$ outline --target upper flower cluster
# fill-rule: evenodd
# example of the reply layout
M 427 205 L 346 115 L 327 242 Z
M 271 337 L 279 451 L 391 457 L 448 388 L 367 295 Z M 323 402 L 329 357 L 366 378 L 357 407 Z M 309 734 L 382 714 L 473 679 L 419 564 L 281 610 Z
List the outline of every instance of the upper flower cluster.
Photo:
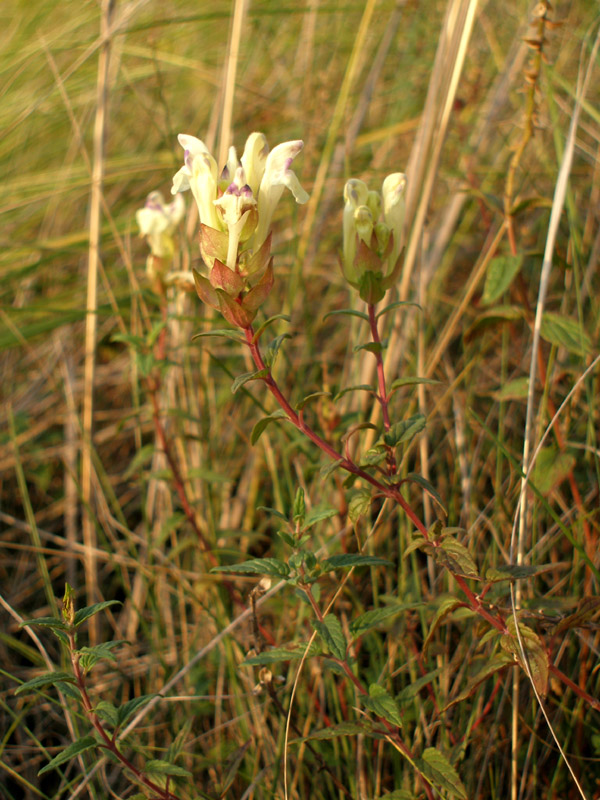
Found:
M 244 327 L 250 324 L 272 285 L 272 270 L 270 258 L 270 228 L 274 211 L 285 187 L 289 188 L 298 203 L 305 203 L 309 198 L 290 166 L 304 145 L 302 141 L 287 142 L 277 146 L 270 152 L 264 134 L 255 132 L 248 137 L 240 160 L 234 147 L 230 148 L 227 162 L 219 177 L 216 160 L 202 141 L 190 135 L 180 134 L 178 139 L 185 152 L 184 165 L 173 178 L 172 194 L 191 189 L 197 204 L 201 223 L 200 246 L 203 259 L 210 272 L 208 279 L 196 274 L 196 285 L 202 300 L 218 308 L 231 323 Z
M 345 277 L 360 293 L 362 299 L 370 303 L 378 303 L 396 279 L 401 265 L 400 255 L 403 247 L 403 228 L 405 212 L 405 199 L 406 177 L 404 173 L 392 173 L 384 179 L 381 193 L 370 191 L 363 181 L 356 179 L 349 180 L 344 187 L 343 252 L 342 266 Z

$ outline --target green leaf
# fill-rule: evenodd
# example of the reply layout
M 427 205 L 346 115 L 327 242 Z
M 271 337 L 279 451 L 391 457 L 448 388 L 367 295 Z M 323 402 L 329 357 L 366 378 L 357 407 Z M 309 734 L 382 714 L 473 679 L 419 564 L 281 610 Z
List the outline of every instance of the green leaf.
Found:
M 509 564 L 496 567 L 491 567 L 486 570 L 485 576 L 485 580 L 491 582 L 498 582 L 508 580 L 512 581 L 529 578 L 557 568 L 558 564 L 548 564 L 532 566 L 528 565 L 522 565 Z
M 358 519 L 369 511 L 372 500 L 372 492 L 368 489 L 362 489 L 356 491 L 351 497 L 348 504 L 348 516 L 353 523 L 356 523 Z
M 510 665 L 515 663 L 514 657 L 504 653 L 500 653 L 495 655 L 485 663 L 481 670 L 475 675 L 470 678 L 465 689 L 444 708 L 445 711 L 454 705 L 460 703 L 473 695 L 479 685 L 496 673 Z
M 72 673 L 57 671 L 39 675 L 28 681 L 20 685 L 15 691 L 15 696 L 32 690 L 38 690 L 49 685 L 54 685 L 60 682 L 75 684 L 76 681 Z
M 332 397 L 331 393 L 326 391 L 319 391 L 310 394 L 306 396 L 296 404 L 295 409 L 300 412 L 308 403 L 314 399 L 321 397 Z
M 353 349 L 353 352 L 357 352 L 365 350 L 374 354 L 380 354 L 384 348 L 384 344 L 379 342 L 368 342 L 360 345 L 356 345 Z
M 74 622 L 74 626 L 77 627 L 90 617 L 111 606 L 116 605 L 122 605 L 121 601 L 113 600 L 103 601 L 80 609 L 75 613 Z
M 384 433 L 383 438 L 384 443 L 390 447 L 394 447 L 409 441 L 426 427 L 426 418 L 421 414 L 417 414 L 407 419 L 400 421 L 391 426 L 389 430 Z
M 367 384 L 362 384 L 360 385 L 355 385 L 347 387 L 341 390 L 333 397 L 333 401 L 336 402 L 343 396 L 347 393 L 355 391 L 366 391 L 372 394 L 375 394 L 373 387 Z
M 600 597 L 596 596 L 589 596 L 581 599 L 578 604 L 575 612 L 562 619 L 558 624 L 556 628 L 556 634 L 560 634 L 570 629 L 580 627 L 591 620 L 597 614 L 600 609 Z
M 307 530 L 319 522 L 334 517 L 339 513 L 338 510 L 332 507 L 324 506 L 319 506 L 312 509 L 307 515 L 303 525 L 302 530 Z
M 67 747 L 47 764 L 43 768 L 39 770 L 38 775 L 39 776 L 70 760 L 76 756 L 88 750 L 96 747 L 97 743 L 94 737 L 89 735 L 78 740 Z
M 361 703 L 378 716 L 385 719 L 392 724 L 398 727 L 402 727 L 402 718 L 397 704 L 393 697 L 387 691 L 384 687 L 378 684 L 371 684 L 369 687 L 369 697 L 361 696 Z
M 382 463 L 386 459 L 387 455 L 385 448 L 380 445 L 366 451 L 361 457 L 360 462 L 360 466 L 376 466 Z
M 558 451 L 556 447 L 550 446 L 540 450 L 536 459 L 531 479 L 533 483 L 542 495 L 547 496 L 559 485 L 566 479 L 575 465 L 575 458 L 572 454 Z
M 326 571 L 341 569 L 346 569 L 361 566 L 391 566 L 392 562 L 382 558 L 374 556 L 359 554 L 340 554 L 330 556 L 322 563 L 322 567 Z
M 219 797 L 224 798 L 228 790 L 231 786 L 236 776 L 243 761 L 245 755 L 253 740 L 251 737 L 239 747 L 229 756 L 225 765 L 225 773 L 219 791 Z
M 422 549 L 427 555 L 432 555 L 434 550 L 433 545 L 431 545 L 423 535 L 419 534 L 413 536 L 411 541 L 404 550 L 403 557 L 407 557 L 409 554 L 418 549 Z
M 137 710 L 147 703 L 156 696 L 154 693 L 133 698 L 122 705 L 118 707 L 118 727 L 122 726 L 125 722 L 137 712 Z
M 346 660 L 347 645 L 341 624 L 338 618 L 329 613 L 322 622 L 318 620 L 313 620 L 313 626 L 334 657 L 342 661 Z
M 23 627 L 35 625 L 38 625 L 42 627 L 48 627 L 63 631 L 67 631 L 69 628 L 62 619 L 55 617 L 38 617 L 40 618 L 26 620 L 20 623 L 19 627 Z
M 540 332 L 541 337 L 548 342 L 554 345 L 563 347 L 576 355 L 583 356 L 590 352 L 591 348 L 591 340 L 578 321 L 556 313 L 546 311 L 543 315 Z
M 233 382 L 231 387 L 231 391 L 234 395 L 237 391 L 237 390 L 247 383 L 254 380 L 259 380 L 268 376 L 269 372 L 266 368 L 261 370 L 244 373 L 238 376 Z
M 373 732 L 373 726 L 367 722 L 353 722 L 347 721 L 332 725 L 323 729 L 312 732 L 307 736 L 294 739 L 290 741 L 290 744 L 298 744 L 312 740 L 327 740 L 337 738 L 341 736 L 355 736 L 360 734 L 369 735 Z
M 264 506 L 258 506 L 257 510 L 266 512 L 282 520 L 287 523 L 289 522 L 287 517 L 281 512 L 273 508 Z
M 427 748 L 423 753 L 421 758 L 416 760 L 417 766 L 429 780 L 435 788 L 443 789 L 445 791 L 462 800 L 468 800 L 466 789 L 455 769 L 444 754 L 434 748 Z
M 358 311 L 351 309 L 341 309 L 329 312 L 323 317 L 323 321 L 332 316 L 340 316 L 344 315 L 349 316 L 354 316 L 369 322 L 369 317 L 366 313 Z
M 398 301 L 390 304 L 385 307 L 376 314 L 376 319 L 378 319 L 385 314 L 391 310 L 399 307 L 406 306 L 411 306 L 416 308 L 421 311 L 423 310 L 420 305 L 416 303 L 408 301 Z
M 80 656 L 80 666 L 86 673 L 99 661 L 103 659 L 109 659 L 116 663 L 117 660 L 116 655 L 111 651 L 115 648 L 129 642 L 123 640 L 116 640 L 105 642 L 92 647 L 81 647 L 78 652 Z
M 97 703 L 94 709 L 95 713 L 102 719 L 107 722 L 113 727 L 117 727 L 119 723 L 119 713 L 118 708 L 108 701 L 102 700 Z
M 445 538 L 434 550 L 434 556 L 437 562 L 446 568 L 455 575 L 460 575 L 469 578 L 479 578 L 477 567 L 472 557 L 466 547 L 456 540 L 452 538 Z
M 269 575 L 281 578 L 288 578 L 290 571 L 288 565 L 283 561 L 273 558 L 262 558 L 260 559 L 254 559 L 235 565 L 231 565 L 211 568 L 211 572 L 223 572 L 244 573 Z
M 251 433 L 251 444 L 254 446 L 268 425 L 273 422 L 283 419 L 287 419 L 287 414 L 281 409 L 279 409 L 272 414 L 261 419 L 255 424 Z
M 256 344 L 259 340 L 265 330 L 272 324 L 277 320 L 282 319 L 289 323 L 290 321 L 290 316 L 283 314 L 278 314 L 269 318 L 264 322 L 260 326 L 255 333 L 253 337 L 253 342 Z
M 447 510 L 440 495 L 430 482 L 428 481 L 422 476 L 420 474 L 411 472 L 406 476 L 405 480 L 409 482 L 418 484 L 426 491 L 428 495 L 434 499 L 446 516 L 447 514 Z
M 404 611 L 413 609 L 422 606 L 422 603 L 414 603 L 412 604 L 395 604 L 368 611 L 355 618 L 349 625 L 349 631 L 353 640 L 362 635 L 369 630 L 377 626 L 386 620 Z
M 445 617 L 457 608 L 462 607 L 466 604 L 456 597 L 447 596 L 439 599 L 437 609 L 422 647 L 423 654 L 429 645 L 437 629 Z
M 491 260 L 487 270 L 486 278 L 481 301 L 482 305 L 488 306 L 497 301 L 505 293 L 520 270 L 523 260 L 523 255 L 507 255 L 495 257 Z
M 283 646 L 271 649 L 254 656 L 245 659 L 241 664 L 245 666 L 256 666 L 281 662 L 285 661 L 302 659 L 306 653 L 308 657 L 321 654 L 321 650 L 315 641 L 309 647 L 304 643 L 293 643 Z
M 181 767 L 171 764 L 165 760 L 154 759 L 146 762 L 144 769 L 144 773 L 151 775 L 162 775 L 174 777 L 190 778 L 192 777 L 192 773 Z
M 202 338 L 209 337 L 217 337 L 226 338 L 241 343 L 245 343 L 245 339 L 242 334 L 234 330 L 226 329 L 217 329 L 199 333 L 192 336 L 192 341 Z
M 536 633 L 526 625 L 519 623 L 519 632 L 533 682 L 538 693 L 541 697 L 545 697 L 548 687 L 549 665 L 547 653 Z M 510 617 L 507 622 L 508 634 L 503 635 L 500 639 L 501 647 L 505 652 L 514 656 L 521 667 L 527 672 L 526 666 L 524 662 L 516 633 L 515 617 Z

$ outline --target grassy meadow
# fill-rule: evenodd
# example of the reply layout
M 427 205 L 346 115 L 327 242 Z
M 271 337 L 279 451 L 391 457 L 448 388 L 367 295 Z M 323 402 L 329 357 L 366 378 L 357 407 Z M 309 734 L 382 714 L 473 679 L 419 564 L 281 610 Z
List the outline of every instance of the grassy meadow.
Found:
M 432 800 L 440 798 L 535 800 L 600 797 L 600 629 L 598 336 L 600 323 L 600 82 L 598 7 L 588 0 L 527 3 L 522 0 L 301 0 L 297 2 L 156 0 L 3 0 L 0 39 L 0 373 L 0 800 L 140 798 L 231 800 Z M 148 244 L 139 234 L 135 213 L 155 190 L 170 200 L 172 179 L 184 162 L 177 134 L 198 136 L 223 167 L 231 143 L 241 152 L 251 132 L 264 131 L 270 146 L 301 138 L 305 146 L 292 167 L 311 198 L 300 206 L 286 190 L 273 219 L 274 286 L 253 325 L 277 315 L 260 344 L 280 351 L 272 372 L 282 393 L 310 425 L 330 447 L 384 483 L 388 492 L 341 468 L 295 425 L 271 419 L 278 406 L 264 379 L 232 382 L 254 368 L 249 347 L 235 340 L 239 333 L 189 290 L 191 269 L 203 270 L 198 244 L 198 213 L 190 192 L 174 237 L 173 271 L 183 276 L 168 286 L 148 278 Z M 356 177 L 378 192 L 385 176 L 407 173 L 403 268 L 379 308 L 402 301 L 377 320 L 383 345 L 369 342 L 367 306 L 340 271 L 344 184 Z M 388 407 L 399 432 L 393 480 L 369 460 L 382 433 L 382 373 L 392 390 Z M 69 655 L 70 593 L 73 586 L 74 610 L 103 604 L 77 617 L 81 682 Z M 194 336 L 228 328 L 230 337 Z

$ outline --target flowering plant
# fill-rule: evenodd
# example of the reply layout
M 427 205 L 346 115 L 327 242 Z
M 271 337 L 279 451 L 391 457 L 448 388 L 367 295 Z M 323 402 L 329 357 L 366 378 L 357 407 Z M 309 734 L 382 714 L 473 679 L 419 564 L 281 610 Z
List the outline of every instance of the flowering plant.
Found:
M 151 252 L 147 260 L 147 271 L 151 280 L 164 275 L 168 269 L 172 260 L 174 252 L 173 234 L 185 211 L 185 204 L 181 195 L 176 195 L 173 201 L 169 204 L 165 203 L 162 193 L 157 190 L 148 195 L 145 206 L 136 212 L 136 219 L 141 235 L 147 239 Z

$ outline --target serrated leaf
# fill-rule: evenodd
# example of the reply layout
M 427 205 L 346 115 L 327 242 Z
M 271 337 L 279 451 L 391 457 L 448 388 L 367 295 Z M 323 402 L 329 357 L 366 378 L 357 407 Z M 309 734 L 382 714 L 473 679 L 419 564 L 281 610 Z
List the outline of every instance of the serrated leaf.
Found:
M 358 519 L 369 511 L 372 500 L 372 494 L 370 490 L 366 489 L 362 489 L 354 493 L 351 497 L 348 504 L 348 516 L 353 523 L 356 523 Z
M 269 575 L 282 578 L 288 577 L 290 570 L 288 565 L 283 561 L 273 558 L 263 558 L 259 559 L 254 559 L 235 565 L 231 565 L 211 568 L 211 572 L 227 572 Z
M 243 666 L 258 666 L 292 660 L 302 659 L 306 653 L 308 657 L 319 655 L 321 651 L 317 643 L 313 642 L 309 647 L 304 643 L 293 643 L 283 646 L 270 649 L 259 654 L 245 659 L 242 663 Z
M 572 454 L 558 451 L 554 446 L 542 448 L 537 455 L 531 479 L 533 484 L 542 494 L 546 496 L 564 480 L 568 477 L 575 464 L 575 458 Z
M 355 618 L 349 625 L 349 632 L 354 640 L 369 630 L 377 626 L 386 620 L 404 611 L 414 609 L 423 605 L 422 603 L 415 603 L 411 604 L 397 604 L 386 606 L 368 611 Z
M 113 600 L 103 601 L 80 609 L 75 613 L 74 622 L 74 626 L 77 627 L 90 617 L 111 606 L 116 605 L 122 605 L 121 601 Z
M 323 317 L 323 321 L 332 316 L 354 316 L 369 322 L 369 317 L 366 313 L 362 312 L 352 309 L 342 309 L 329 312 Z
M 546 341 L 557 346 L 562 346 L 571 352 L 581 356 L 586 355 L 591 349 L 591 341 L 589 336 L 582 328 L 578 321 L 568 317 L 552 312 L 546 312 L 543 314 L 540 332 L 541 337 Z
M 423 753 L 421 758 L 416 760 L 417 766 L 430 781 L 435 788 L 440 788 L 463 800 L 468 800 L 466 789 L 455 769 L 444 754 L 434 748 L 427 748 Z
M 383 440 L 386 445 L 393 447 L 408 442 L 421 431 L 426 427 L 426 418 L 421 414 L 417 414 L 407 419 L 400 421 L 392 425 L 390 429 L 384 433 Z
M 430 482 L 428 481 L 422 476 L 420 474 L 411 472 L 406 476 L 405 480 L 409 482 L 418 484 L 426 491 L 428 495 L 434 499 L 446 516 L 447 514 L 447 510 L 440 495 Z
M 369 687 L 369 697 L 361 696 L 361 703 L 378 716 L 385 719 L 392 724 L 398 727 L 402 727 L 402 718 L 398 707 L 395 700 L 387 691 L 384 687 L 378 684 L 371 684 Z
M 321 564 L 325 571 L 340 569 L 345 569 L 362 566 L 391 566 L 393 562 L 379 557 L 362 554 L 340 554 L 330 556 Z
M 118 725 L 121 726 L 132 716 L 137 712 L 137 710 L 154 698 L 156 694 L 151 694 L 147 695 L 143 695 L 133 698 L 117 708 L 118 714 Z
M 486 581 L 493 582 L 497 582 L 507 580 L 511 581 L 529 578 L 557 568 L 557 564 L 550 564 L 531 566 L 533 565 L 522 565 L 509 564 L 488 568 L 485 574 Z
M 162 775 L 174 777 L 190 778 L 192 777 L 192 773 L 183 768 L 163 760 L 153 759 L 146 762 L 144 768 L 144 773 L 151 775 Z
M 489 660 L 486 663 L 478 673 L 470 678 L 465 688 L 457 697 L 453 698 L 451 702 L 446 705 L 443 711 L 445 711 L 454 705 L 460 703 L 473 695 L 479 685 L 496 673 L 510 665 L 515 663 L 514 657 L 504 653 L 498 653 Z
M 273 422 L 283 419 L 288 419 L 286 414 L 281 408 L 272 414 L 266 417 L 264 417 L 255 424 L 251 433 L 251 444 L 254 446 L 268 425 Z
M 437 562 L 454 574 L 463 576 L 469 578 L 479 578 L 477 567 L 472 557 L 466 547 L 456 540 L 451 538 L 445 538 L 434 550 L 434 556 Z
M 373 726 L 367 722 L 353 722 L 347 721 L 332 725 L 326 728 L 312 732 L 307 736 L 294 739 L 290 741 L 290 744 L 298 744 L 312 740 L 325 740 L 337 738 L 341 736 L 355 736 L 360 734 L 369 735 L 373 732 Z
M 446 597 L 440 599 L 433 619 L 431 623 L 425 640 L 422 647 L 423 654 L 431 642 L 431 641 L 437 629 L 445 617 L 457 608 L 462 607 L 466 604 L 459 599 L 454 597 Z
M 482 305 L 488 306 L 497 301 L 505 293 L 520 270 L 523 260 L 522 254 L 520 255 L 506 255 L 493 258 L 489 263 L 481 301 Z
M 548 686 L 549 664 L 547 653 L 536 633 L 526 625 L 519 623 L 519 632 L 533 682 L 538 693 L 541 697 L 545 697 Z M 526 666 L 524 662 L 516 632 L 515 619 L 511 616 L 507 622 L 508 634 L 503 635 L 500 639 L 501 647 L 505 652 L 514 656 L 522 668 L 527 672 Z
M 258 380 L 268 376 L 268 369 L 261 369 L 263 370 L 254 371 L 241 374 L 234 380 L 231 386 L 231 391 L 234 395 L 242 386 L 251 381 Z
M 217 337 L 226 338 L 241 343 L 245 343 L 245 339 L 241 334 L 236 331 L 228 329 L 217 329 L 199 333 L 192 336 L 192 341 L 202 338 L 209 337 Z
M 128 643 L 124 640 L 114 640 L 116 641 L 105 642 L 92 647 L 81 647 L 78 652 L 80 657 L 80 665 L 84 672 L 88 672 L 97 662 L 103 659 L 109 659 L 116 662 L 116 657 L 112 650 L 117 647 Z
M 600 597 L 596 596 L 589 596 L 581 599 L 578 604 L 575 612 L 562 619 L 558 624 L 556 628 L 556 634 L 560 634 L 570 629 L 580 627 L 593 618 L 597 614 L 600 609 Z
M 88 750 L 96 747 L 97 743 L 93 736 L 87 736 L 78 740 L 67 747 L 47 764 L 43 768 L 39 770 L 38 775 L 39 776 L 70 760 L 76 756 Z
M 20 623 L 19 627 L 23 627 L 35 625 L 38 625 L 42 627 L 48 627 L 63 631 L 67 631 L 68 627 L 62 619 L 55 617 L 41 617 L 39 618 L 26 620 Z
M 117 727 L 119 723 L 119 715 L 118 708 L 108 701 L 102 700 L 97 703 L 94 709 L 95 713 L 102 719 L 107 722 L 113 727 Z
M 319 522 L 329 519 L 335 516 L 339 513 L 338 510 L 332 507 L 328 507 L 318 506 L 309 511 L 304 522 L 302 530 L 307 530 Z
M 334 657 L 342 661 L 346 660 L 347 643 L 339 619 L 330 613 L 324 618 L 323 622 L 317 620 L 313 620 L 313 626 Z
M 38 690 L 49 685 L 54 685 L 60 682 L 75 684 L 76 682 L 73 674 L 65 672 L 57 671 L 39 675 L 28 681 L 20 685 L 15 691 L 15 696 L 31 690 Z

